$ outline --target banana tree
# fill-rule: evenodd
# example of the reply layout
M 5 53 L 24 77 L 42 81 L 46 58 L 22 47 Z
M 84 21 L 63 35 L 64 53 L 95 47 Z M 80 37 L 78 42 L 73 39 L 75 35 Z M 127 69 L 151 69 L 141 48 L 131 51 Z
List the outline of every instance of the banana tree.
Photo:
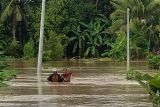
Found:
M 102 44 L 103 40 L 103 33 L 104 35 L 103 29 L 104 31 L 105 24 L 101 25 L 101 21 L 99 20 L 94 20 L 96 21 L 90 20 L 92 21 L 88 24 L 84 24 L 86 23 L 81 22 L 81 26 L 82 25 L 86 28 L 84 32 L 86 32 L 86 36 L 87 38 L 86 42 L 87 44 L 87 48 L 85 52 L 85 56 L 89 56 L 89 55 L 93 57 L 99 56 L 98 50 L 98 46 L 99 48 Z
M 82 56 L 83 51 L 84 47 L 85 37 L 86 39 L 85 34 L 85 32 L 82 32 L 80 28 L 80 26 L 78 26 L 77 29 L 71 31 L 74 33 L 73 37 L 71 37 L 69 41 L 74 43 L 73 49 L 73 53 L 75 53 L 77 50 L 79 52 L 79 56 Z

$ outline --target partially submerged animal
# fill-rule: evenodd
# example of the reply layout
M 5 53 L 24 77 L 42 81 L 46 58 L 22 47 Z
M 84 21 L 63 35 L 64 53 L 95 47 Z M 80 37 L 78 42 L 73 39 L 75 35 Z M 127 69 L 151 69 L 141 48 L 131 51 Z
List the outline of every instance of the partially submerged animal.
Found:
M 56 72 L 58 71 L 53 71 L 53 73 L 46 79 L 50 82 L 62 82 L 62 77 L 60 76 L 61 75 Z
M 72 73 L 68 71 L 66 70 L 68 69 L 63 69 L 64 73 L 63 71 L 63 74 L 60 75 L 60 73 L 59 75 L 57 71 L 52 71 L 54 72 L 50 75 L 49 76 L 47 79 L 49 82 L 70 82 L 70 80 Z

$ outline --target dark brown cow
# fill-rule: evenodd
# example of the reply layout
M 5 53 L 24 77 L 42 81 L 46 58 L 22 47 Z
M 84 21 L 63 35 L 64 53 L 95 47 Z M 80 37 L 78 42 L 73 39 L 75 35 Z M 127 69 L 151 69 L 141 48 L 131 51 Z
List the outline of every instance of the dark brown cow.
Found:
M 53 73 L 46 79 L 50 82 L 70 82 L 70 80 L 72 73 L 68 71 L 67 70 L 66 68 L 65 70 L 62 71 L 64 71 L 62 75 L 58 74 L 57 71 L 53 71 Z
M 56 72 L 58 71 L 53 71 L 53 74 L 52 74 L 46 79 L 50 82 L 62 82 L 62 77 Z

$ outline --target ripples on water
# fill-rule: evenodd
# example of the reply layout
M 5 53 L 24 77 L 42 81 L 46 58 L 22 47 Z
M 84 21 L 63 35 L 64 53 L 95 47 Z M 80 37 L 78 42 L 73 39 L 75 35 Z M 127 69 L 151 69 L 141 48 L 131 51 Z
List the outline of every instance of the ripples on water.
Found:
M 68 62 L 63 61 L 44 63 L 44 67 L 41 80 L 42 80 L 40 88 L 42 92 L 39 96 L 38 93 L 36 70 L 36 63 L 26 62 L 17 62 L 11 63 L 13 68 L 18 70 L 19 74 L 17 78 L 8 83 L 12 86 L 2 88 L 0 91 L 0 106 L 11 107 L 64 107 L 62 106 L 69 107 L 126 107 L 152 107 L 152 103 L 150 101 L 148 96 L 142 87 L 138 85 L 135 81 L 126 81 L 125 76 L 126 67 L 125 69 L 125 63 L 121 62 L 97 62 L 93 63 L 73 62 L 74 61 Z M 49 83 L 45 80 L 51 72 L 52 67 L 56 67 L 57 69 L 61 69 L 64 67 L 68 68 L 73 72 L 73 76 L 70 83 Z M 147 70 L 146 65 L 145 67 L 146 62 L 132 62 L 132 68 L 143 70 Z

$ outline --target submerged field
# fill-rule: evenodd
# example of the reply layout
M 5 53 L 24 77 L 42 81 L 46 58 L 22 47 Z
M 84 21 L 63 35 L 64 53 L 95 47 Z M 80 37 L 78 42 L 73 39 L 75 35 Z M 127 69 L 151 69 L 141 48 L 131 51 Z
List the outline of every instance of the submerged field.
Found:
M 41 83 L 37 84 L 37 79 L 36 62 L 32 61 L 15 61 L 9 62 L 12 68 L 19 71 L 18 77 L 7 83 L 11 86 L 5 87 L 0 89 L 0 106 L 11 107 L 54 107 L 52 106 L 59 107 L 64 107 L 62 106 L 71 107 L 99 107 L 97 106 L 106 107 L 152 107 L 152 104 L 149 98 L 149 96 L 141 86 L 137 82 L 133 81 L 126 80 L 126 66 L 125 62 L 98 61 L 88 63 L 84 61 L 73 61 L 67 61 L 45 62 L 43 68 L 42 74 Z M 51 72 L 51 69 L 54 68 L 61 69 L 65 67 L 72 71 L 73 75 L 70 83 L 49 83 L 45 80 Z M 147 65 L 145 61 L 136 61 L 131 63 L 131 68 L 138 70 L 142 70 L 148 72 Z

